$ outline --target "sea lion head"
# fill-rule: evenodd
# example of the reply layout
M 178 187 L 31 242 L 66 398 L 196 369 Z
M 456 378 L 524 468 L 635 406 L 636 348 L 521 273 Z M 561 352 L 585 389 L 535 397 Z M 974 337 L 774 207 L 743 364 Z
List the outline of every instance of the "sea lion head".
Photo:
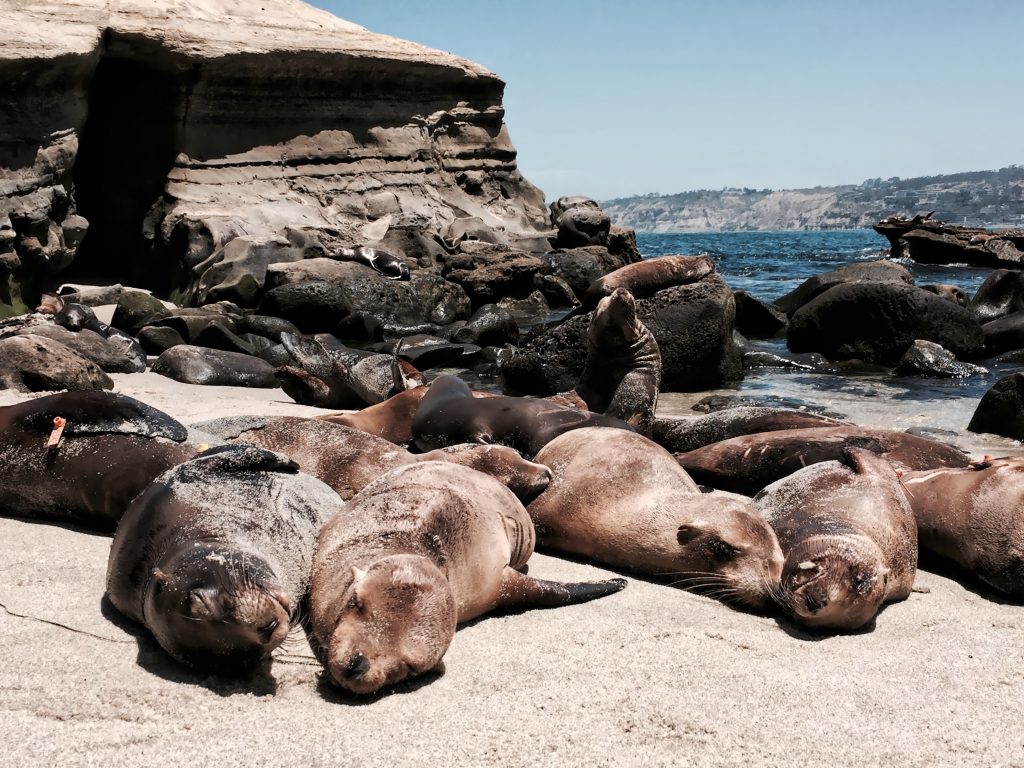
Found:
M 525 458 L 514 448 L 498 444 L 479 445 L 475 444 L 460 444 L 443 448 L 437 451 L 420 455 L 420 461 L 441 460 L 466 466 L 491 476 L 507 487 L 525 504 L 540 495 L 551 484 L 552 472 L 547 466 L 533 462 Z
M 687 569 L 700 575 L 680 582 L 681 587 L 691 584 L 727 601 L 759 611 L 767 611 L 776 601 L 785 558 L 774 532 L 745 497 L 723 492 L 712 491 L 701 495 L 699 502 L 689 505 L 687 519 L 677 530 L 676 540 L 683 549 Z
M 596 308 L 589 327 L 589 336 L 592 341 L 601 345 L 615 348 L 631 346 L 639 337 L 644 330 L 637 320 L 636 305 L 633 295 L 625 288 L 616 288 L 612 293 L 599 301 Z
M 783 568 L 780 604 L 802 624 L 815 628 L 852 631 L 866 624 L 874 617 L 885 598 L 890 570 L 884 565 L 883 555 L 877 544 L 864 536 L 847 536 L 839 537 L 819 536 L 808 539 L 790 553 Z
M 326 665 L 331 678 L 338 686 L 359 694 L 370 694 L 411 676 L 419 675 L 437 667 L 455 634 L 457 614 L 451 589 L 444 575 L 434 563 L 423 556 L 400 554 L 375 561 L 366 571 L 352 568 L 352 582 L 340 604 L 341 612 L 329 641 L 326 654 Z
M 147 623 L 160 645 L 173 657 L 189 666 L 221 672 L 240 673 L 251 669 L 284 641 L 290 629 L 291 603 L 267 562 L 258 556 L 211 545 L 196 545 L 154 569 L 146 595 L 145 615 Z

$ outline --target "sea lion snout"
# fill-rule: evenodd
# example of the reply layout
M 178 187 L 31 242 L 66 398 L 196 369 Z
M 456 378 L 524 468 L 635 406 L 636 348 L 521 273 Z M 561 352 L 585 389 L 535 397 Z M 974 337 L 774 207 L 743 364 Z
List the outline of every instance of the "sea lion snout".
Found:
M 349 680 L 363 676 L 369 669 L 369 663 L 365 656 L 361 652 L 357 651 L 350 656 L 348 661 L 341 672 L 342 677 Z

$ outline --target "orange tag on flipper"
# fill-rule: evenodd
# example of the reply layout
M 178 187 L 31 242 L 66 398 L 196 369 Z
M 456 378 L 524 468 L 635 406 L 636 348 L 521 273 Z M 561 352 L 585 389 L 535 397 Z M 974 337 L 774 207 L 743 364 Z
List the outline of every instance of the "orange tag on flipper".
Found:
M 53 448 L 57 447 L 61 439 L 67 421 L 63 418 L 58 416 L 53 419 L 53 428 L 47 441 L 46 446 L 48 448 Z

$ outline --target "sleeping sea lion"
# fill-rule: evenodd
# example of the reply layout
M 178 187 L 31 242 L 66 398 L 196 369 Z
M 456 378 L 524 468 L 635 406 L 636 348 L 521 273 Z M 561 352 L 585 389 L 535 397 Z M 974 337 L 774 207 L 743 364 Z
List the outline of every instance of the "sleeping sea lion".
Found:
M 1001 458 L 977 462 L 966 468 L 951 468 L 905 473 L 901 479 L 915 516 L 921 549 L 953 561 L 995 589 L 1018 601 L 1024 601 L 1024 517 L 1021 513 L 1024 502 L 1024 458 Z
M 434 380 L 419 405 L 412 423 L 413 439 L 418 448 L 425 451 L 462 443 L 494 443 L 512 446 L 530 458 L 555 437 L 567 431 L 592 426 L 613 427 L 633 431 L 632 425 L 611 417 L 582 411 L 535 398 L 503 396 L 476 397 L 467 384 L 455 376 L 443 375 Z
M 668 452 L 643 436 L 621 430 L 590 428 L 571 431 L 550 441 L 535 459 L 551 468 L 554 476 L 547 489 L 528 506 L 541 546 L 689 586 L 711 589 L 731 602 L 759 610 L 770 607 L 782 570 L 783 555 L 774 534 L 747 498 L 725 493 L 702 493 Z
M 107 593 L 112 604 L 124 615 L 147 627 L 167 653 L 184 664 L 208 671 L 232 674 L 248 673 L 283 642 L 307 595 L 314 542 L 322 524 L 344 505 L 340 498 L 319 480 L 296 472 L 296 464 L 285 457 L 250 446 L 216 446 L 159 477 L 127 510 L 114 536 L 107 568 Z
M 917 531 L 913 514 L 894 468 L 884 459 L 865 449 L 846 448 L 840 461 L 827 461 L 807 467 L 765 488 L 753 499 L 775 531 L 786 557 L 777 601 L 800 624 L 820 630 L 854 631 L 872 620 L 883 603 L 905 599 L 911 593 L 917 566 Z
M 112 532 L 133 499 L 157 476 L 196 454 L 196 448 L 186 443 L 187 429 L 171 417 L 133 398 L 104 391 L 75 391 L 44 396 L 0 408 L 0 513 L 5 515 L 67 519 L 99 531 Z
M 835 426 L 844 423 L 836 419 L 804 411 L 771 407 L 749 406 L 741 406 L 712 412 L 696 418 L 657 418 L 654 423 L 652 439 L 672 453 L 688 452 L 710 444 L 745 435 L 795 429 Z
M 336 685 L 362 695 L 436 668 L 454 637 L 456 626 L 493 610 L 568 605 L 612 594 L 625 586 L 623 579 L 592 583 L 557 583 L 532 578 L 520 572 L 533 552 L 535 531 L 522 504 L 498 482 L 475 470 L 444 462 L 423 462 L 395 469 L 368 486 L 327 523 L 319 536 L 314 559 L 310 601 L 312 646 Z
M 624 289 L 630 292 L 635 299 L 649 298 L 662 289 L 696 282 L 715 271 L 715 263 L 710 257 L 702 255 L 665 255 L 629 264 L 593 281 L 588 288 L 583 299 L 583 310 L 593 309 L 602 298 L 610 295 L 617 289 Z

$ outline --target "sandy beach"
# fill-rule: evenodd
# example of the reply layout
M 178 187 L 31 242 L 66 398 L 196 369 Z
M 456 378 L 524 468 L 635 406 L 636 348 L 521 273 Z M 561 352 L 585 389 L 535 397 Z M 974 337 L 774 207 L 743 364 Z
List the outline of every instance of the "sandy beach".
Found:
M 883 611 L 870 632 L 817 639 L 775 618 L 744 614 L 708 598 L 631 577 L 624 592 L 585 605 L 483 618 L 460 629 L 445 658 L 446 672 L 374 699 L 349 699 L 324 683 L 301 632 L 280 648 L 268 673 L 243 683 L 196 675 L 170 661 L 152 640 L 102 602 L 109 538 L 50 525 L 1 519 L 0 716 L 1 765 L 433 766 L 652 765 L 980 765 L 1024 766 L 1024 607 L 1003 604 L 945 577 L 921 570 L 913 596 Z M 198 389 L 148 373 L 116 377 L 118 389 L 187 421 L 248 412 L 306 415 L 316 410 L 292 404 L 280 390 Z M 538 554 L 531 561 L 532 575 L 571 580 L 608 577 L 604 569 Z M 27 397 L 3 391 L 2 405 Z

